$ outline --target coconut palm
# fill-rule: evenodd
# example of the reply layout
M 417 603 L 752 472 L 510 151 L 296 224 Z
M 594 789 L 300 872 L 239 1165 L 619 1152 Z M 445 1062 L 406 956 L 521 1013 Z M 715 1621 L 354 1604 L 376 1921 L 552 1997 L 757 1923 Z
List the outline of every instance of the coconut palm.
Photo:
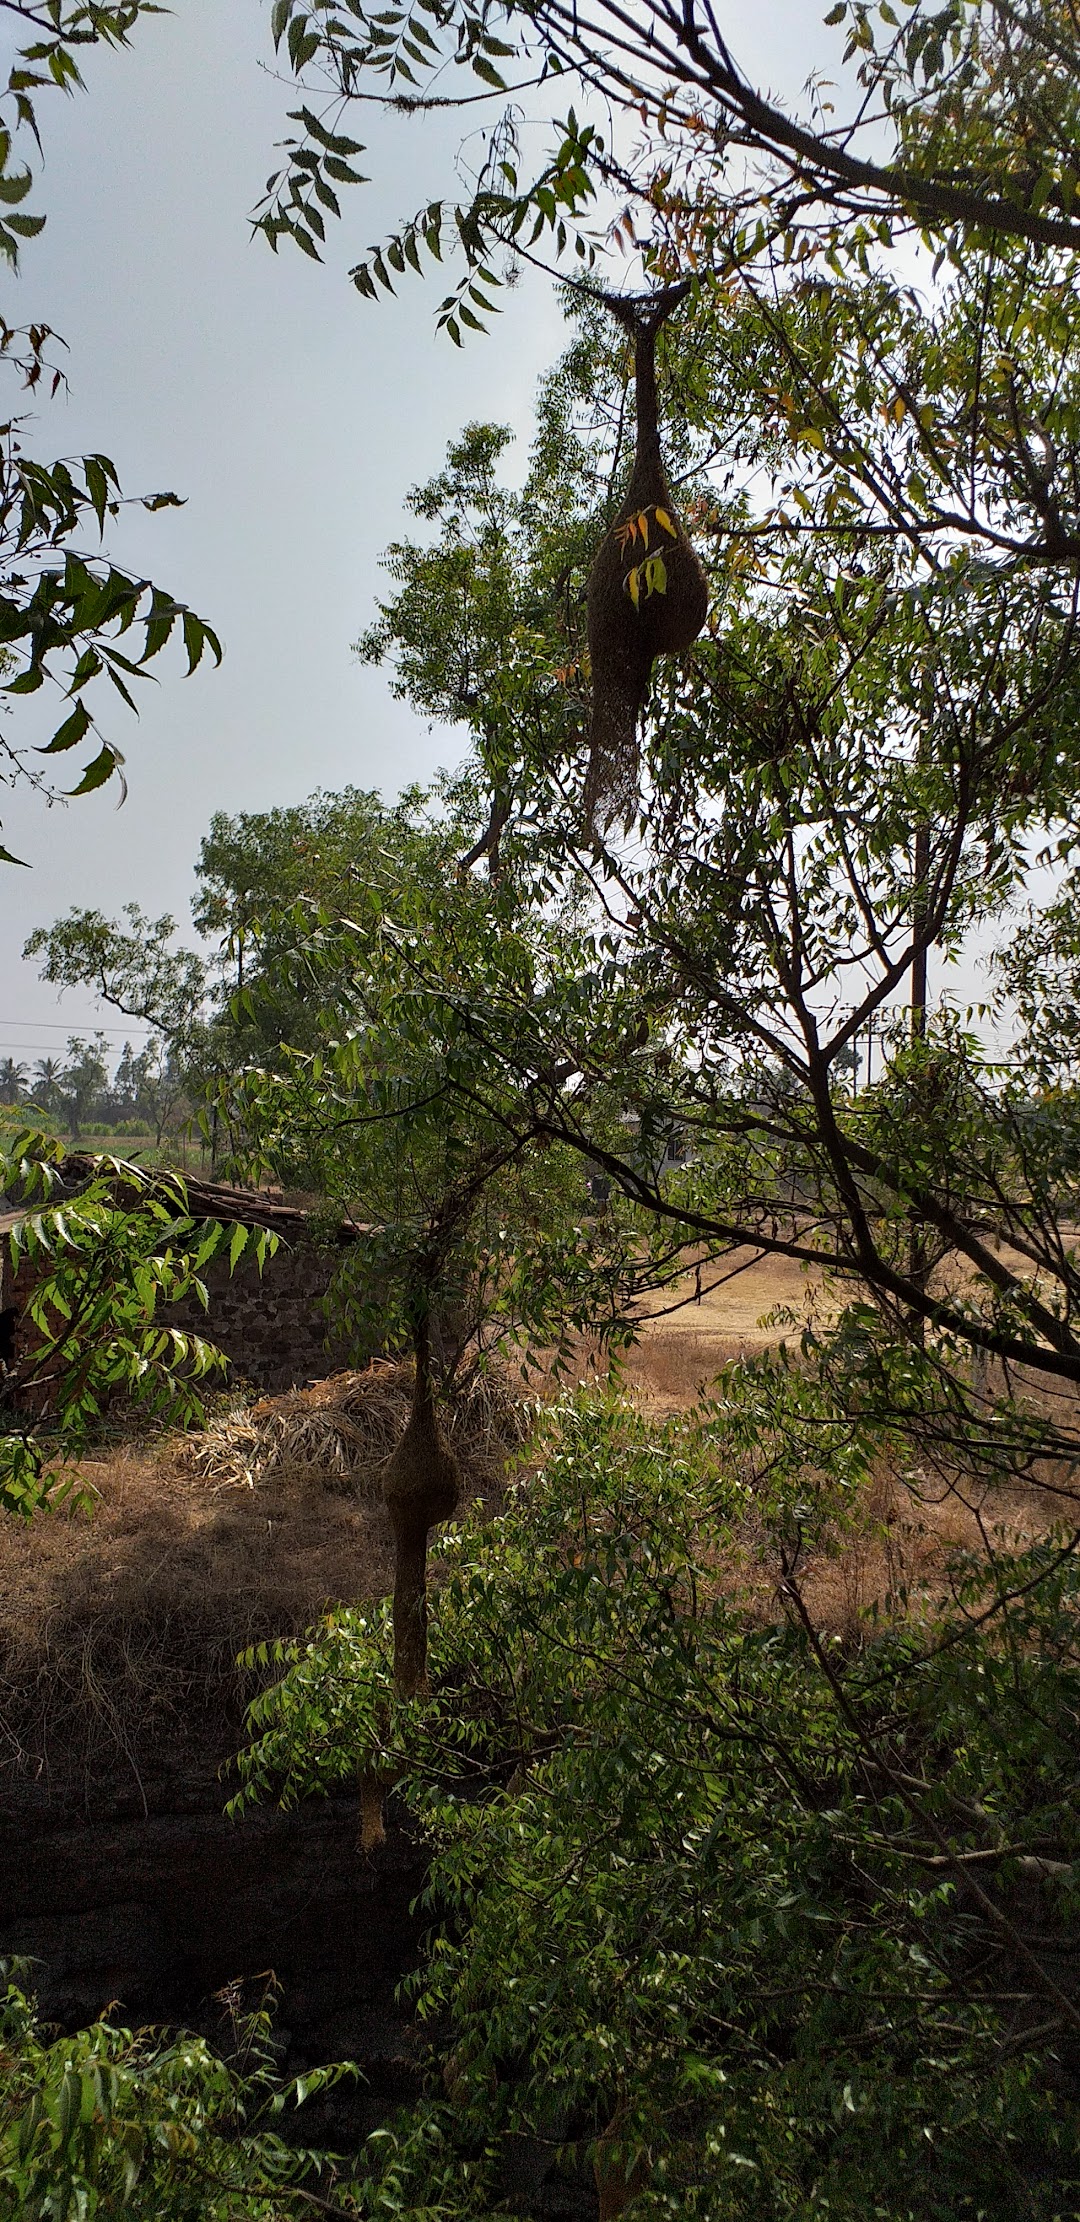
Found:
M 55 1112 L 60 1101 L 63 1066 L 61 1060 L 55 1057 L 48 1056 L 37 1061 L 35 1065 L 32 1092 L 35 1101 L 47 1112 Z
M 14 1105 L 25 1092 L 27 1080 L 27 1072 L 25 1067 L 9 1056 L 0 1062 L 0 1101 L 7 1105 Z

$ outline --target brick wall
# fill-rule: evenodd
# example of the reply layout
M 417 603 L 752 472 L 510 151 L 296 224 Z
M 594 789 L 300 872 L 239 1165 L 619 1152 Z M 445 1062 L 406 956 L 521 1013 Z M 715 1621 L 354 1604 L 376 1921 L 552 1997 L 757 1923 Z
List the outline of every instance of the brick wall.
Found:
M 362 1364 L 371 1353 L 351 1351 L 331 1337 L 323 1300 L 341 1256 L 340 1247 L 321 1247 L 306 1239 L 287 1246 L 284 1242 L 266 1261 L 261 1275 L 254 1261 L 241 1263 L 230 1277 L 226 1259 L 212 1261 L 203 1274 L 209 1297 L 208 1313 L 194 1298 L 161 1311 L 162 1322 L 206 1337 L 224 1351 L 230 1362 L 230 1378 L 270 1395 L 324 1376 L 347 1364 Z M 38 1269 L 24 1260 L 14 1278 L 5 1257 L 0 1282 L 0 1303 L 25 1309 Z M 26 1321 L 17 1330 L 17 1354 L 24 1357 L 36 1337 Z
M 323 1377 L 350 1361 L 350 1353 L 331 1338 L 323 1301 L 341 1252 L 305 1243 L 287 1249 L 284 1244 L 266 1261 L 261 1275 L 253 1262 L 242 1263 L 230 1278 L 226 1260 L 213 1261 L 203 1274 L 210 1300 L 207 1314 L 194 1298 L 169 1308 L 161 1317 L 169 1324 L 206 1336 L 225 1352 L 230 1361 L 230 1376 L 270 1394 Z

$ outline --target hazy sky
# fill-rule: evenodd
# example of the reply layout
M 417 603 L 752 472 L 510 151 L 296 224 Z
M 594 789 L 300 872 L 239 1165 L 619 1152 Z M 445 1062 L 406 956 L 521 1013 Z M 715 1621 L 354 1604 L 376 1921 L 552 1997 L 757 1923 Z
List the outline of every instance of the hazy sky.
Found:
M 86 994 L 56 995 L 19 956 L 28 931 L 80 903 L 116 913 L 126 899 L 189 924 L 193 860 L 213 810 L 261 809 L 351 782 L 391 794 L 455 756 L 455 736 L 426 729 L 350 651 L 379 591 L 378 553 L 403 529 L 402 495 L 440 466 L 447 441 L 471 418 L 505 420 L 527 446 L 536 380 L 563 345 L 563 324 L 549 285 L 527 277 L 491 330 L 459 353 L 433 327 L 445 282 L 405 279 L 397 302 L 365 303 L 346 282 L 347 267 L 402 216 L 450 185 L 463 121 L 403 120 L 364 110 L 368 186 L 343 193 L 344 218 L 321 269 L 286 245 L 275 258 L 247 226 L 296 95 L 270 72 L 269 9 L 255 0 L 174 0 L 174 13 L 140 25 L 130 52 L 92 57 L 85 96 L 40 98 L 46 160 L 30 205 L 49 214 L 44 234 L 25 248 L 21 278 L 7 282 L 3 312 L 15 323 L 44 319 L 67 340 L 70 394 L 41 407 L 30 445 L 42 456 L 104 450 L 130 495 L 173 489 L 187 499 L 182 511 L 126 513 L 109 550 L 197 608 L 225 641 L 224 665 L 184 680 L 181 656 L 161 658 L 159 682 L 140 688 L 141 718 L 99 701 L 109 735 L 125 750 L 131 795 L 118 811 L 113 789 L 46 812 L 36 799 L 3 795 L 4 839 L 34 870 L 0 869 L 0 929 L 7 958 L 0 996 L 0 1052 L 30 1063 L 96 1023 L 139 1036 Z M 731 0 L 719 13 L 745 63 L 793 94 L 823 49 L 814 0 Z M 16 740 L 27 705 L 15 703 L 9 729 Z

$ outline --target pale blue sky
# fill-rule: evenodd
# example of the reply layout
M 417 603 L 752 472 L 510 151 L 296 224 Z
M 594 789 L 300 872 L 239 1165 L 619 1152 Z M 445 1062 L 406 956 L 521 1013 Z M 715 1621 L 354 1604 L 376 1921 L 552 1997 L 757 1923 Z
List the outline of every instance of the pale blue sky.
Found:
M 318 786 L 371 785 L 389 794 L 454 757 L 454 736 L 430 731 L 391 699 L 383 675 L 358 668 L 349 647 L 373 612 L 380 550 L 401 530 L 403 493 L 439 467 L 447 442 L 470 417 L 508 421 L 527 445 L 536 379 L 561 349 L 564 328 L 549 285 L 526 277 L 491 331 L 460 354 L 433 329 L 441 276 L 403 281 L 397 302 L 365 303 L 346 282 L 346 268 L 404 214 L 449 185 L 462 122 L 363 116 L 371 185 L 344 194 L 345 219 L 321 269 L 286 246 L 275 258 L 245 222 L 270 169 L 294 94 L 267 71 L 269 11 L 255 0 L 175 0 L 174 13 L 140 27 L 130 53 L 93 57 L 86 96 L 40 102 L 46 160 L 32 205 L 49 213 L 45 234 L 25 249 L 22 278 L 5 286 L 4 311 L 16 323 L 42 317 L 67 339 L 71 393 L 42 408 L 32 441 L 37 453 L 108 452 L 129 494 L 174 489 L 188 500 L 184 510 L 127 514 L 110 544 L 115 554 L 188 600 L 218 628 L 227 649 L 222 669 L 182 679 L 182 658 L 162 659 L 159 684 L 144 686 L 138 723 L 118 703 L 107 728 L 126 752 L 131 795 L 120 811 L 111 790 L 47 812 L 31 797 L 3 797 L 4 839 L 34 870 L 0 869 L 0 932 L 8 960 L 0 993 L 0 1053 L 31 1062 L 97 1022 L 125 1029 L 86 994 L 55 995 L 18 956 L 27 932 L 78 903 L 116 912 L 126 899 L 189 922 L 193 859 L 212 812 L 295 802 Z M 747 66 L 793 95 L 824 48 L 814 0 L 740 0 L 719 12 Z

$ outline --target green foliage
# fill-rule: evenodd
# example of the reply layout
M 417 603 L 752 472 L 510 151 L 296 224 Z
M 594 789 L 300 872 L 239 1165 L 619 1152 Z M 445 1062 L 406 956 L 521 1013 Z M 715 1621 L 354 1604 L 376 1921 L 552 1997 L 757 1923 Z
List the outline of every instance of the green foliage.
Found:
M 665 373 L 698 524 L 708 528 L 714 598 L 711 636 L 655 690 L 644 731 L 648 771 L 636 820 L 598 855 L 582 823 L 583 723 L 577 613 L 597 495 L 617 473 L 625 363 L 588 308 L 573 348 L 543 389 L 533 466 L 520 496 L 499 489 L 494 435 L 474 432 L 412 505 L 439 537 L 394 548 L 396 590 L 362 648 L 387 659 L 417 711 L 448 710 L 469 727 L 501 818 L 497 852 L 531 947 L 527 965 L 493 939 L 481 963 L 453 965 L 452 1023 L 476 1051 L 469 1094 L 514 1124 L 581 1151 L 655 1230 L 652 1264 L 681 1252 L 715 1274 L 747 1243 L 820 1265 L 873 1293 L 902 1340 L 928 1336 L 965 1396 L 963 1344 L 1071 1381 L 1078 1375 L 1076 1254 L 1057 1228 L 1077 1185 L 1076 1126 L 1070 1101 L 1039 1117 L 1033 1067 L 992 1062 L 948 997 L 946 964 L 1003 917 L 1026 884 L 1031 847 L 1076 807 L 1076 587 L 1070 570 L 1028 560 L 1042 525 L 1017 426 L 1040 421 L 1054 391 L 1060 456 L 1075 439 L 1072 344 L 1036 271 L 1002 253 L 941 291 L 929 308 L 875 278 L 832 288 L 827 319 L 813 289 L 791 286 L 779 302 L 755 290 L 670 332 Z M 412 994 L 447 997 L 447 969 L 411 942 Z M 911 984 L 924 949 L 934 952 L 935 1012 L 911 1018 Z M 873 1025 L 882 1055 L 874 1088 L 852 1090 L 852 1058 Z M 571 952 L 544 943 L 544 905 L 560 901 L 578 921 Z M 684 1171 L 659 1168 L 672 1135 L 686 1143 Z M 454 660 L 458 639 L 479 679 L 471 694 Z M 725 477 L 710 458 L 723 426 Z
M 292 978 L 298 943 L 307 927 L 298 925 L 296 906 L 304 902 L 348 904 L 353 887 L 377 871 L 412 875 L 418 854 L 415 796 L 387 809 L 374 794 L 347 789 L 335 796 L 317 794 L 302 805 L 257 813 L 215 814 L 200 850 L 193 912 L 198 933 L 213 944 L 212 957 L 175 943 L 176 923 L 169 915 L 150 921 L 136 904 L 126 904 L 121 920 L 79 907 L 28 936 L 23 955 L 40 959 L 41 976 L 59 987 L 86 986 L 126 1015 L 147 1022 L 160 1032 L 165 1056 L 153 1070 L 115 1074 L 113 1095 L 141 1083 L 156 1129 L 182 1103 L 204 1111 L 217 1074 L 280 1061 L 282 1044 L 312 1048 L 321 1037 Z
M 40 976 L 60 988 L 93 984 L 101 998 L 126 1014 L 157 1026 L 172 1044 L 181 1049 L 195 1033 L 206 992 L 205 966 L 194 951 L 171 949 L 177 922 L 168 915 L 150 921 L 135 902 L 124 905 L 125 926 L 106 919 L 100 911 L 76 908 L 50 928 L 35 928 L 24 945 L 23 958 L 43 957 Z
M 241 1159 L 249 1169 L 294 1178 L 298 1167 L 336 1216 L 346 1213 L 367 1230 L 343 1260 L 336 1293 L 340 1322 L 359 1345 L 406 1343 L 420 1283 L 435 1326 L 436 1364 L 447 1379 L 498 1340 L 556 1341 L 573 1326 L 618 1324 L 618 1295 L 630 1251 L 613 1218 L 610 1245 L 583 1225 L 588 1201 L 579 1158 L 571 1150 L 537 1150 L 526 1085 L 517 1075 L 490 1073 L 485 1050 L 454 1006 L 460 984 L 486 981 L 510 1016 L 541 992 L 539 966 L 573 972 L 576 945 L 572 920 L 523 906 L 511 879 L 482 879 L 457 867 L 475 824 L 468 787 L 460 797 L 445 792 L 439 812 L 418 796 L 404 798 L 380 846 L 370 844 L 333 901 L 267 917 L 267 942 L 254 944 L 259 966 L 234 1005 L 238 1021 L 260 1022 L 264 992 L 273 1011 L 287 998 L 305 1013 L 299 1041 L 221 1082 L 220 1117 L 243 1140 Z
M 665 670 L 646 707 L 640 807 L 601 844 L 581 811 L 588 673 L 581 651 L 581 586 L 626 465 L 627 361 L 586 281 L 574 347 L 542 392 L 539 435 L 524 488 L 499 484 L 500 430 L 471 426 L 411 506 L 424 532 L 389 551 L 391 591 L 359 646 L 416 706 L 470 732 L 492 815 L 451 882 L 380 886 L 323 905 L 297 955 L 328 1040 L 242 1110 L 268 1152 L 299 1127 L 387 1207 L 395 1244 L 430 1241 L 434 1197 L 458 1206 L 535 1161 L 581 1159 L 613 1185 L 597 1215 L 557 1208 L 496 1249 L 483 1300 L 526 1334 L 568 1319 L 632 1333 L 635 1279 L 660 1289 L 692 1261 L 702 1286 L 774 1253 L 827 1276 L 800 1353 L 734 1368 L 705 1413 L 660 1435 L 611 1408 L 566 1411 L 504 1518 L 446 1543 L 428 1700 L 394 1699 L 385 1615 L 345 1615 L 282 1657 L 283 1681 L 255 1709 L 241 1795 L 307 1795 L 363 1769 L 395 1784 L 432 1848 L 433 1947 L 416 1994 L 437 2035 L 441 2089 L 376 2154 L 367 2202 L 501 2214 L 520 2141 L 617 2175 L 640 2215 L 1056 2222 L 1078 2204 L 1075 1788 L 1076 1532 L 1062 1529 L 1018 1556 L 995 1530 L 1000 1485 L 1020 1481 L 1075 1509 L 1080 1292 L 1073 1224 L 1080 1161 L 1067 1003 L 1076 963 L 1068 900 L 1034 917 L 1005 962 L 1027 1035 L 998 1063 L 948 996 L 946 966 L 1012 917 L 1038 847 L 1068 862 L 1077 806 L 1080 418 L 1075 335 L 1077 25 L 1049 0 L 834 8 L 848 45 L 838 87 L 812 87 L 809 123 L 783 114 L 740 70 L 711 16 L 541 4 L 503 10 L 500 79 L 571 73 L 635 125 L 631 153 L 571 115 L 525 182 L 512 112 L 490 129 L 465 203 L 430 203 L 354 273 L 369 295 L 457 243 L 466 277 L 438 312 L 454 340 L 483 318 L 505 252 L 589 261 L 615 235 L 650 283 L 693 274 L 661 367 L 668 455 L 712 581 L 709 634 Z M 952 1570 L 950 1602 L 889 1596 L 880 1626 L 837 1639 L 814 1622 L 803 1567 L 856 1535 L 869 1470 L 882 1459 L 901 1486 L 974 1500 L 986 1548 Z M 419 107 L 487 70 L 488 14 L 450 3 L 417 40 L 414 16 L 284 4 L 273 21 L 295 73 L 327 90 L 337 131 L 354 96 Z M 318 253 L 328 125 L 309 107 L 259 220 L 273 242 L 294 225 Z M 917 293 L 891 254 L 913 232 L 937 259 Z M 776 1580 L 775 1609 L 739 1591 L 754 1546 Z M 862 1086 L 860 1046 L 875 1028 L 879 1070 Z
M 1022 1064 L 1032 1086 L 1042 1090 L 1047 1122 L 1073 1124 L 1075 1117 L 1075 1092 L 1080 1069 L 1080 933 L 1078 929 L 1077 878 L 1075 867 L 1065 874 L 1053 899 L 1040 907 L 1031 903 L 1007 943 L 995 953 L 994 966 L 1001 1006 L 1017 1009 L 1022 1027 Z
M 206 1308 L 205 1265 L 227 1255 L 230 1272 L 246 1257 L 261 1266 L 277 1238 L 263 1230 L 196 1220 L 188 1213 L 183 1180 L 177 1175 L 153 1175 L 115 1158 L 99 1158 L 91 1178 L 70 1196 L 61 1189 L 65 1155 L 62 1145 L 30 1130 L 6 1138 L 0 1175 L 8 1195 L 17 1194 L 25 1213 L 5 1238 L 10 1270 L 32 1269 L 31 1290 L 20 1320 L 16 1397 L 6 1402 L 0 1436 L 0 1508 L 25 1516 L 70 1494 L 73 1480 L 49 1465 L 58 1456 L 71 1461 L 84 1454 L 99 1432 L 110 1407 L 121 1398 L 151 1419 L 189 1426 L 203 1417 L 201 1385 L 225 1364 L 219 1352 L 204 1338 L 161 1322 L 162 1309 L 191 1296 Z
M 335 794 L 317 792 L 301 804 L 262 812 L 216 813 L 200 847 L 193 915 L 198 932 L 217 945 L 211 970 L 218 995 L 212 1040 L 207 1046 L 207 1064 L 228 1071 L 248 1062 L 275 1064 L 282 1043 L 312 1049 L 321 1038 L 293 977 L 298 945 L 298 921 L 305 906 L 347 909 L 356 891 L 373 879 L 410 879 L 425 868 L 425 845 L 431 847 L 419 790 L 410 790 L 388 806 L 375 792 L 346 788 Z
M 497 1522 L 468 1526 L 446 1541 L 432 1642 L 432 1698 L 402 1705 L 391 1694 L 386 1620 L 342 1611 L 304 1645 L 283 1647 L 284 1679 L 253 1706 L 242 1796 L 320 1792 L 358 1766 L 384 1769 L 433 1847 L 426 1898 L 435 1926 L 415 1999 L 436 2034 L 445 2096 L 414 2112 L 385 2145 L 406 2211 L 426 2210 L 440 2169 L 475 2216 L 503 2213 L 514 2152 L 525 2138 L 577 2168 L 613 2121 L 628 2153 L 648 2156 L 635 2214 L 735 2218 L 1052 2218 L 1071 2211 L 1080 2183 L 1072 2089 L 1078 2019 L 1062 1967 L 1076 1912 L 1075 1747 L 1077 1570 L 1061 1541 L 956 1571 L 956 1607 L 843 1646 L 806 1623 L 789 1538 L 806 1505 L 804 1542 L 843 1549 L 866 1473 L 866 1450 L 826 1405 L 818 1476 L 806 1468 L 809 1392 L 783 1365 L 772 1370 L 771 1400 L 735 1370 L 700 1415 L 658 1428 L 611 1403 L 564 1405 L 547 1424 L 532 1471 Z M 779 1534 L 785 1615 L 749 1618 L 736 1578 L 752 1534 L 767 1553 Z M 367 2212 L 382 2212 L 376 2146 Z
M 88 746 L 92 753 L 68 794 L 85 795 L 121 773 L 122 752 L 99 728 L 86 694 L 95 681 L 106 678 L 127 707 L 136 710 L 132 686 L 172 638 L 181 640 L 190 674 L 208 652 L 220 663 L 221 645 L 207 622 L 162 589 L 115 566 L 100 550 L 107 526 L 124 501 L 113 461 L 99 453 L 44 463 L 27 449 L 24 419 L 12 414 L 0 426 L 0 647 L 7 693 L 23 697 L 51 684 L 63 693 L 63 713 L 52 736 L 33 752 L 49 759 Z M 0 254 L 14 269 L 21 241 L 36 236 L 46 220 L 21 206 L 32 188 L 31 171 L 17 165 L 13 147 L 20 133 L 40 149 L 38 110 L 41 91 L 50 88 L 70 93 L 83 86 L 76 56 L 86 46 L 124 46 L 141 18 L 161 12 L 153 0 L 120 0 L 114 5 L 57 0 L 14 0 L 10 12 L 37 35 L 15 55 L 0 101 Z M 26 390 L 62 384 L 62 373 L 49 361 L 50 328 L 38 323 L 20 332 L 0 318 L 0 366 L 19 375 Z M 0 740 L 3 782 L 26 781 L 51 793 L 46 772 L 6 738 Z M 164 492 L 142 497 L 142 506 L 153 511 L 178 504 L 176 494 Z M 21 861 L 0 849 L 0 862 Z M 87 531 L 98 550 L 82 545 Z
M 39 753 L 52 757 L 96 740 L 99 750 L 69 793 L 89 793 L 120 770 L 121 751 L 101 737 L 83 691 L 103 675 L 130 710 L 137 708 L 130 686 L 177 633 L 182 639 L 189 674 L 197 668 L 207 650 L 220 663 L 221 645 L 206 621 L 160 589 L 68 544 L 90 524 L 102 535 L 107 517 L 117 515 L 120 498 L 115 468 L 104 455 L 43 466 L 27 456 L 15 421 L 0 429 L 0 642 L 16 669 L 4 690 L 19 696 L 37 692 L 48 680 L 61 687 L 67 704 L 61 722 Z M 28 776 L 21 755 L 4 742 L 12 776 Z M 163 497 L 154 497 L 148 506 L 161 506 Z
M 351 160 L 365 149 L 341 131 L 351 103 L 377 104 L 399 116 L 495 103 L 470 163 L 474 186 L 467 198 L 430 200 L 352 270 L 353 283 L 370 298 L 457 250 L 465 271 L 437 314 L 455 344 L 497 307 L 497 290 L 518 256 L 588 273 L 604 248 L 639 254 L 655 279 L 688 269 L 705 288 L 758 258 L 868 266 L 870 257 L 913 230 L 945 255 L 1008 240 L 1075 254 L 1079 245 L 1075 156 L 1080 45 L 1073 13 L 1048 0 L 957 0 L 941 9 L 925 0 L 843 0 L 823 15 L 826 26 L 847 26 L 841 53 L 823 36 L 822 71 L 810 78 L 801 113 L 791 114 L 747 70 L 709 11 L 692 7 L 677 33 L 659 0 L 649 0 L 630 25 L 616 0 L 594 0 L 570 12 L 557 0 L 510 0 L 495 19 L 474 0 L 420 0 L 420 6 L 375 11 L 355 0 L 343 11 L 322 0 L 281 0 L 272 17 L 273 40 L 306 95 L 254 223 L 275 250 L 284 236 L 319 260 L 329 218 L 341 216 L 338 186 L 366 182 Z M 520 126 L 523 93 L 539 82 L 566 77 L 586 108 L 560 113 L 539 161 Z M 625 117 L 637 133 L 632 153 L 622 149 L 617 119 Z
M 321 2067 L 289 2082 L 276 2073 L 270 2014 L 265 2004 L 252 2012 L 234 2012 L 228 2055 L 222 2058 L 201 2037 L 150 2030 L 133 2033 L 106 2016 L 73 2036 L 59 2037 L 41 2026 L 20 1965 L 0 1970 L 0 2215 L 8 2222 L 99 2222 L 119 2216 L 143 2222 L 251 2222 L 281 2214 L 297 2181 L 319 2182 L 329 2169 L 325 2156 L 307 2152 L 293 2135 L 296 2108 L 353 2071 L 347 2067 Z

